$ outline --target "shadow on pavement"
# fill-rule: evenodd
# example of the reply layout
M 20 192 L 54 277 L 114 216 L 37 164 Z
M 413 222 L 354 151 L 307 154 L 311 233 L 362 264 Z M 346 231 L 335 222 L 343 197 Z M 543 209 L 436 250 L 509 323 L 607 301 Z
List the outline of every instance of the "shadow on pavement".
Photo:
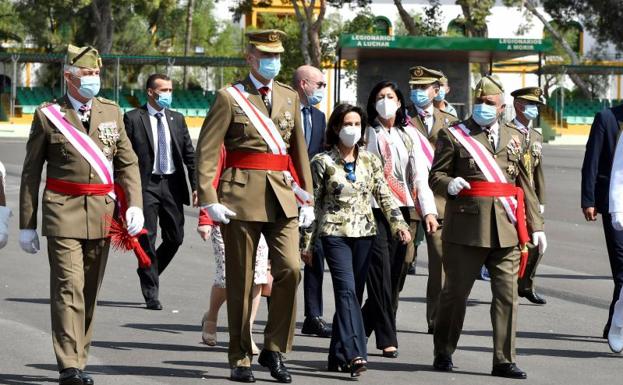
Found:
M 527 348 L 516 348 L 517 355 L 524 356 L 542 356 L 545 358 L 557 357 L 586 359 L 589 358 L 620 358 L 620 356 L 615 354 L 601 351 L 585 351 L 565 349 Z M 492 348 L 485 347 L 465 346 L 461 346 L 456 349 L 459 350 L 481 352 L 485 352 L 492 354 Z
M 197 351 L 200 352 L 204 352 L 208 350 L 205 345 L 199 344 L 195 345 L 166 344 L 158 343 L 132 342 L 110 341 L 93 341 L 91 345 L 95 347 L 119 350 L 127 350 L 140 349 L 162 351 L 191 352 Z M 218 342 L 217 346 L 224 349 L 227 349 L 227 343 L 223 342 Z M 210 350 L 214 350 L 216 348 L 212 346 Z
M 123 327 L 142 330 L 149 331 L 163 332 L 175 334 L 180 334 L 183 332 L 201 332 L 201 328 L 200 324 L 155 324 L 133 323 L 123 325 Z M 227 332 L 227 327 L 218 327 L 218 332 Z
M 115 307 L 138 308 L 144 308 L 144 303 L 140 302 L 109 301 L 101 300 L 97 302 L 97 306 L 110 307 Z M 5 301 L 23 303 L 43 304 L 47 305 L 51 304 L 49 298 L 6 298 Z
M 32 375 L 3 374 L 0 374 L 0 384 L 5 385 L 35 385 L 51 383 L 58 384 L 58 377 L 47 377 Z
M 87 365 L 86 372 L 94 376 L 101 375 L 125 375 L 151 377 L 193 378 L 202 379 L 200 378 L 213 379 L 228 379 L 228 377 L 218 376 L 213 376 L 206 374 L 203 370 L 182 369 L 162 367 L 148 366 L 109 365 Z M 38 369 L 56 371 L 56 366 L 45 364 L 30 364 L 26 366 Z M 220 367 L 217 365 L 211 365 L 211 367 Z M 56 384 L 58 380 L 54 379 Z M 223 364 L 228 367 L 227 363 Z M 0 379 L 3 377 L 0 374 Z M 97 383 L 97 378 L 94 379 Z
M 518 331 L 515 335 L 519 338 L 525 338 L 547 340 L 557 340 L 581 342 L 590 342 L 594 343 L 605 344 L 605 340 L 600 337 L 579 335 L 565 334 L 553 333 L 522 331 Z M 464 330 L 462 334 L 466 335 L 492 337 L 492 330 Z
M 601 276 L 591 275 L 567 274 L 538 274 L 538 278 L 546 278 L 563 279 L 568 280 L 566 279 L 579 280 L 612 280 L 612 276 L 604 275 Z

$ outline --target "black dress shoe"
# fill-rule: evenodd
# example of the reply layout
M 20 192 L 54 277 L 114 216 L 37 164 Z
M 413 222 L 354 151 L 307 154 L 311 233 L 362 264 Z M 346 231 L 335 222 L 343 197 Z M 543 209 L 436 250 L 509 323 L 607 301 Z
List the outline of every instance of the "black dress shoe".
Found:
M 231 381 L 248 383 L 252 383 L 256 381 L 254 376 L 250 367 L 237 366 L 239 367 L 232 368 L 230 374 L 230 379 Z
M 258 359 L 258 363 L 264 367 L 269 368 L 271 376 L 279 382 L 284 383 L 291 383 L 292 379 L 288 371 L 283 362 L 283 358 L 280 352 L 276 352 L 263 349 L 260 354 Z
M 86 373 L 82 372 L 81 371 L 81 376 L 83 385 L 94 385 L 94 381 L 92 377 Z
M 504 364 L 500 364 L 494 365 L 491 374 L 494 376 L 509 378 L 520 379 L 527 379 L 527 373 L 518 368 L 515 363 L 506 363 Z
M 302 334 L 311 335 L 315 335 L 320 337 L 327 338 L 331 337 L 332 331 L 331 327 L 327 325 L 325 321 L 320 317 L 306 317 L 303 324 L 302 331 L 301 329 Z
M 383 350 L 382 353 L 382 357 L 386 358 L 390 358 L 395 359 L 393 358 L 398 358 L 399 354 L 397 348 L 396 350 L 388 351 Z
M 150 300 L 146 302 L 146 309 L 153 310 L 162 310 L 163 308 L 159 300 L 155 299 L 157 300 Z
M 429 325 L 428 328 L 427 334 L 433 335 L 434 333 L 434 327 L 433 325 Z
M 408 268 L 407 273 L 409 275 L 416 275 L 416 267 L 415 263 L 411 263 Z
M 453 365 L 452 358 L 453 357 L 440 354 L 434 358 L 434 360 L 433 365 L 434 369 L 440 371 L 449 372 L 453 370 Z
M 519 296 L 527 299 L 531 302 L 535 304 L 543 305 L 547 303 L 547 301 L 533 290 L 525 290 L 527 291 L 519 292 Z
M 81 371 L 76 368 L 66 368 L 60 372 L 59 381 L 59 385 L 83 385 L 83 381 L 81 375 Z

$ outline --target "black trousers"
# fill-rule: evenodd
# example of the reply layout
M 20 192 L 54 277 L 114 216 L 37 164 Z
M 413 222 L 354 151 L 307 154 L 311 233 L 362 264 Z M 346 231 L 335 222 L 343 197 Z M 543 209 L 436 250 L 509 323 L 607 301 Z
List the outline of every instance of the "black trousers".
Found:
M 372 237 L 355 238 L 328 236 L 320 238 L 322 243 L 327 263 L 329 267 L 333 284 L 336 311 L 332 323 L 332 334 L 329 351 L 329 359 L 345 365 L 355 358 L 360 357 L 367 360 L 367 349 L 361 310 L 361 304 L 369 262 L 370 248 L 372 241 Z
M 318 239 L 313 249 L 312 262 L 312 266 L 305 265 L 304 270 L 304 280 L 303 284 L 304 288 L 304 313 L 305 317 L 322 317 L 323 313 L 323 307 L 322 290 L 324 271 L 324 255 L 321 241 Z
M 385 217 L 380 209 L 373 209 L 375 219 L 377 227 L 377 234 L 374 239 L 371 251 L 370 262 L 366 284 L 368 297 L 362 309 L 366 335 L 375 333 L 376 345 L 379 350 L 392 346 L 398 347 L 396 331 L 396 317 L 398 298 L 401 287 L 401 277 L 404 271 L 404 263 L 407 250 L 407 246 L 395 238 Z M 400 208 L 405 220 L 409 221 L 408 208 Z
M 156 175 L 152 175 L 146 189 L 143 194 L 143 210 L 145 221 L 145 227 L 149 233 L 140 237 L 140 244 L 149 256 L 152 262 L 150 268 L 138 268 L 137 272 L 139 277 L 142 293 L 146 301 L 157 300 L 159 295 L 159 277 L 170 263 L 183 241 L 184 231 L 184 221 L 182 189 L 176 187 L 173 179 Z M 162 243 L 156 248 L 157 230 L 158 222 L 160 226 Z
M 609 310 L 608 321 L 607 319 L 606 329 L 609 329 L 611 322 L 615 304 L 619 298 L 620 292 L 623 286 L 623 231 L 617 231 L 612 227 L 611 216 L 609 213 L 602 214 L 603 226 L 609 258 L 614 284 L 613 296 Z

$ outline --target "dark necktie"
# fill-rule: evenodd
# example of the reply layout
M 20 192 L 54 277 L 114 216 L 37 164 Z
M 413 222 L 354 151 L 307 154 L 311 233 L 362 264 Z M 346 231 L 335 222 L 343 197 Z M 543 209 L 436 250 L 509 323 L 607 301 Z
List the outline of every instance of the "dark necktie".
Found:
M 308 148 L 311 140 L 312 125 L 311 124 L 311 107 L 303 107 L 303 116 L 304 120 L 303 124 L 304 128 L 305 140 L 308 146 Z
M 168 160 L 167 155 L 167 147 L 165 129 L 164 124 L 162 120 L 163 115 L 161 112 L 157 112 L 154 116 L 156 117 L 157 121 L 157 125 L 158 143 L 157 170 L 163 175 L 167 169 Z
M 269 114 L 271 113 L 271 104 L 268 95 L 270 91 L 270 88 L 266 86 L 262 86 L 264 87 L 260 87 L 258 91 L 259 91 L 260 94 L 262 99 L 268 110 Z

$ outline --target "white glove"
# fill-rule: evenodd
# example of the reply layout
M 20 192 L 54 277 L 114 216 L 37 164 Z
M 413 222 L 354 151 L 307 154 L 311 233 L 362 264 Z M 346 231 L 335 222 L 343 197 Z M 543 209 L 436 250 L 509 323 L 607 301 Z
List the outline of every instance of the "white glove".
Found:
M 448 194 L 455 196 L 455 195 L 460 194 L 459 193 L 463 188 L 470 189 L 471 187 L 469 183 L 461 177 L 455 177 L 448 185 L 448 189 L 447 187 Z
M 539 208 L 540 214 L 544 214 L 545 209 L 545 205 L 539 205 Z
M 547 242 L 546 237 L 544 232 L 540 231 L 532 233 L 532 243 L 536 246 L 538 246 L 538 249 L 540 254 L 544 254 L 547 248 Z
M 207 210 L 209 215 L 213 221 L 220 223 L 226 224 L 230 222 L 230 217 L 236 216 L 236 213 L 232 211 L 225 206 L 216 202 L 215 204 L 212 204 L 201 207 Z
M 613 228 L 618 231 L 622 231 L 623 229 L 623 212 L 615 212 L 611 213 L 611 218 Z
M 38 235 L 35 229 L 22 229 L 20 231 L 19 242 L 22 249 L 26 252 L 30 254 L 36 254 L 40 248 Z
M 8 225 L 9 219 L 12 215 L 12 211 L 8 207 L 0 206 L 0 250 L 7 244 L 8 238 Z
M 310 206 L 302 206 L 300 210 L 299 219 L 299 226 L 302 228 L 308 228 L 313 222 L 315 218 L 314 209 L 314 207 Z
M 131 236 L 135 236 L 143 229 L 144 223 L 144 218 L 143 213 L 141 208 L 135 207 L 129 207 L 126 212 L 126 222 L 128 234 Z

